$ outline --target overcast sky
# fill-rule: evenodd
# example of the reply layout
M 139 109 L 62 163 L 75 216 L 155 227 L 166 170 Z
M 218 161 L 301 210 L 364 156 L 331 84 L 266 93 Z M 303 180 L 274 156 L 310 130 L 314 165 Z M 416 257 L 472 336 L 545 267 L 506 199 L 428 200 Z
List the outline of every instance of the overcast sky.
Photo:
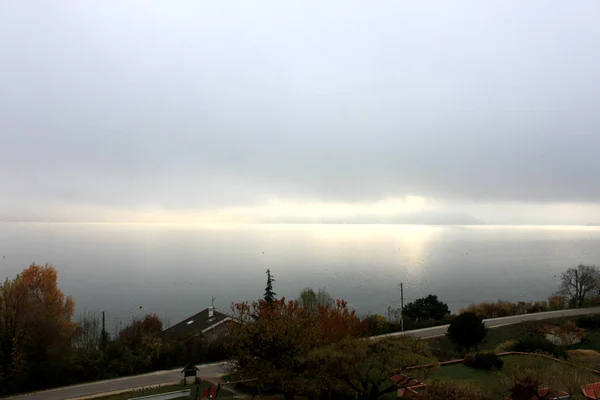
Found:
M 597 0 L 559 1 L 516 0 L 482 1 L 223 1 L 42 1 L 4 0 L 0 7 L 0 216 L 47 219 L 180 221 L 188 218 L 246 220 L 308 215 L 433 212 L 463 213 L 491 223 L 600 223 L 600 4 Z

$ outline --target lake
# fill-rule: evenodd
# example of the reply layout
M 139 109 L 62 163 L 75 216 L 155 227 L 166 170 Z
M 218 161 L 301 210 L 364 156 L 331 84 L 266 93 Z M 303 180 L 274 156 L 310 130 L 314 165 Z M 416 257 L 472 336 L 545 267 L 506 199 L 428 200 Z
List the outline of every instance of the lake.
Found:
M 278 295 L 294 299 L 303 287 L 325 287 L 336 298 L 343 298 L 361 314 L 374 313 L 385 314 L 388 306 L 400 307 L 399 283 L 404 282 L 405 301 L 435 293 L 455 311 L 471 303 L 489 300 L 527 301 L 545 299 L 556 290 L 559 273 L 580 263 L 600 265 L 600 227 L 426 226 L 389 225 L 252 225 L 230 226 L 57 223 L 0 223 L 0 278 L 13 277 L 32 262 L 53 264 L 59 272 L 59 286 L 66 294 L 74 296 L 78 312 L 106 310 L 108 327 L 126 323 L 133 317 L 153 311 L 171 325 L 209 306 L 214 295 L 217 309 L 228 310 L 232 302 L 257 299 L 262 296 L 266 281 L 265 271 L 270 268 L 276 280 L 274 288 Z

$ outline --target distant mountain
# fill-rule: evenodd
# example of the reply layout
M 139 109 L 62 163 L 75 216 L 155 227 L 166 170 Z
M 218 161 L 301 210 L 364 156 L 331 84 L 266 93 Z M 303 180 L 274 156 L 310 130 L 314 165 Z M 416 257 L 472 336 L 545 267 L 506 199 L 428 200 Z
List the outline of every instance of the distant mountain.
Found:
M 485 225 L 485 222 L 467 214 L 456 213 L 423 212 L 424 213 L 419 213 L 396 217 L 391 223 L 415 224 L 428 225 Z
M 358 215 L 346 217 L 309 217 L 299 216 L 265 218 L 255 222 L 261 223 L 284 224 L 399 224 L 422 225 L 485 225 L 485 222 L 467 214 L 457 213 L 427 212 L 420 212 L 422 213 L 401 214 L 386 216 Z M 87 221 L 83 221 L 71 218 L 65 219 L 40 218 L 33 215 L 21 216 L 16 216 L 0 215 L 0 222 L 94 222 L 93 220 Z
M 11 222 L 15 223 L 24 222 L 51 222 L 51 220 L 46 218 L 42 218 L 31 216 L 12 216 L 0 215 L 0 222 Z
M 485 225 L 484 222 L 466 214 L 456 213 L 447 213 L 423 212 L 404 215 L 399 215 L 383 217 L 365 216 L 355 216 L 344 218 L 337 217 L 333 218 L 309 218 L 297 217 L 289 218 L 283 217 L 263 220 L 260 222 L 267 223 L 300 224 L 399 224 L 422 225 Z

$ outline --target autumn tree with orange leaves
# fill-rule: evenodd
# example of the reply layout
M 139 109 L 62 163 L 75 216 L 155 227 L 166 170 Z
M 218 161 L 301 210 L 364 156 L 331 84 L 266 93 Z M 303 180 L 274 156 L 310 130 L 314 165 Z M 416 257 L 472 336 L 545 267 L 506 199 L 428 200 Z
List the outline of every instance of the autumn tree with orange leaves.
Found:
M 311 382 L 306 375 L 306 358 L 310 351 L 318 347 L 338 342 L 343 339 L 360 337 L 363 333 L 359 319 L 353 310 L 349 310 L 346 302 L 339 300 L 332 306 L 319 306 L 317 313 L 310 312 L 301 306 L 298 301 L 287 301 L 283 299 L 274 299 L 272 303 L 261 300 L 250 303 L 238 303 L 233 306 L 234 322 L 230 325 L 229 352 L 233 361 L 231 369 L 245 377 L 259 378 L 257 386 L 264 388 L 272 388 L 282 391 L 288 398 L 295 393 L 312 391 Z
M 74 312 L 74 303 L 71 297 L 65 296 L 57 285 L 57 272 L 52 266 L 32 264 L 13 280 L 6 279 L 0 290 L 0 378 L 4 381 L 15 381 L 20 374 L 27 376 L 28 370 L 42 366 L 51 372 L 54 365 L 62 360 L 64 355 L 69 353 L 71 346 L 71 339 L 76 325 L 72 320 Z
M 21 371 L 23 366 L 23 361 L 20 352 L 26 331 L 24 313 L 22 309 L 23 303 L 20 298 L 22 291 L 17 291 L 18 279 L 9 280 L 8 277 L 0 287 L 0 383 L 7 381 L 9 377 L 15 375 Z

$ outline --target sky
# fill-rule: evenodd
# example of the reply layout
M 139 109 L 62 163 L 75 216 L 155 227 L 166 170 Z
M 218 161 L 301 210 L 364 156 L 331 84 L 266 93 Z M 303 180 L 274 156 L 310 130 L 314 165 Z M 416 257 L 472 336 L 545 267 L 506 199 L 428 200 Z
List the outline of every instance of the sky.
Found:
M 0 219 L 67 221 L 132 222 L 316 222 L 324 220 L 370 221 L 425 215 L 451 215 L 496 224 L 580 224 L 600 222 L 600 3 L 594 0 L 568 2 L 532 0 L 388 1 L 292 1 L 107 1 L 99 2 L 4 0 L 0 5 Z

